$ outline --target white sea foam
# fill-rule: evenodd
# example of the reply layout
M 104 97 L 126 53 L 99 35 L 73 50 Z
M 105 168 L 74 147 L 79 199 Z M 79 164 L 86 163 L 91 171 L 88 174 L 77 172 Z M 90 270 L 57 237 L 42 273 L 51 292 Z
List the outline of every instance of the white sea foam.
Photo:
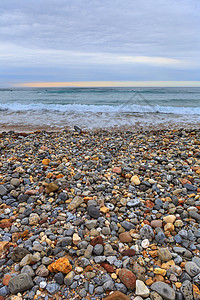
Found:
M 124 113 L 158 113 L 165 114 L 186 115 L 200 115 L 200 107 L 193 107 L 163 106 L 155 105 L 157 106 L 147 105 L 125 105 L 127 104 L 119 105 L 98 105 L 76 104 L 48 104 L 40 103 L 22 104 L 18 102 L 8 103 L 0 104 L 0 111 L 17 112 L 32 112 L 30 111 L 39 112 L 48 112 L 79 113 L 87 112 L 96 113 L 113 113 L 117 114 Z

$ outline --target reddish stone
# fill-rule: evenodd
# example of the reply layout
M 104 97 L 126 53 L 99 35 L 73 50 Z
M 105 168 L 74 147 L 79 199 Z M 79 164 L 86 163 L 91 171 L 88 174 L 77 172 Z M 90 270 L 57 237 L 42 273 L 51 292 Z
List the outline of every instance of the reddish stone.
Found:
M 40 220 L 39 224 L 41 225 L 47 221 L 48 219 L 48 217 L 45 217 L 41 220 Z
M 102 244 L 103 246 L 103 240 L 102 236 L 97 236 L 93 238 L 90 243 L 93 247 L 98 244 Z
M 108 296 L 102 299 L 107 300 L 130 300 L 130 298 L 126 295 L 119 291 L 116 291 L 114 292 Z
M 152 220 L 151 222 L 151 226 L 152 228 L 156 228 L 160 227 L 161 229 L 162 225 L 162 221 L 160 220 Z
M 114 269 L 110 264 L 106 263 L 100 263 L 101 266 L 109 273 L 114 273 L 115 272 Z
M 51 224 L 55 224 L 57 221 L 57 219 L 56 219 L 52 221 Z
M 35 195 L 38 191 L 38 189 L 34 190 L 28 190 L 23 194 L 28 195 Z
M 122 243 L 130 243 L 134 240 L 133 239 L 130 234 L 129 232 L 122 232 L 124 233 L 120 233 L 119 238 Z
M 135 255 L 135 250 L 133 249 L 126 249 L 128 250 L 124 250 L 122 253 L 123 256 L 130 256 L 128 257 L 133 256 Z
M 184 179 L 181 181 L 182 185 L 183 185 L 187 184 L 185 183 L 192 184 L 191 181 L 187 180 L 188 179 Z
M 112 171 L 114 173 L 121 174 L 122 172 L 122 168 L 120 167 L 114 167 Z
M 11 277 L 9 274 L 6 274 L 3 279 L 3 283 L 6 287 L 7 285 L 8 287 L 9 281 Z
M 0 224 L 0 228 L 5 229 L 3 228 L 8 228 L 12 226 L 12 223 L 2 223 L 4 224 Z
M 119 272 L 118 274 L 120 279 L 128 289 L 133 290 L 135 289 L 136 285 L 136 278 L 134 274 L 129 270 L 124 268 L 122 268 Z
M 26 237 L 27 237 L 28 233 L 29 235 L 29 230 L 26 230 L 21 233 L 21 237 L 22 239 Z
M 151 208 L 155 207 L 154 206 L 154 203 L 152 201 L 148 200 L 144 203 L 146 203 L 146 207 Z
M 4 300 L 6 299 L 2 296 L 0 296 L 0 300 Z

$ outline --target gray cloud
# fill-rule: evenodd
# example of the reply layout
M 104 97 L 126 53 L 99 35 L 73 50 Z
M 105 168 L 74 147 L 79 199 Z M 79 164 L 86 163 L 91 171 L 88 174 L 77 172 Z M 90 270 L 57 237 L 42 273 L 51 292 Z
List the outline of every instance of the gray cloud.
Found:
M 63 66 L 77 69 L 81 66 L 85 68 L 92 65 L 99 69 L 99 63 L 112 69 L 112 65 L 123 65 L 127 67 L 127 73 L 130 73 L 131 66 L 140 64 L 142 65 L 141 70 L 144 70 L 144 65 L 152 65 L 152 70 L 160 66 L 171 68 L 173 73 L 174 68 L 178 70 L 183 69 L 200 69 L 200 39 L 199 35 L 200 21 L 200 4 L 198 0 L 139 0 L 72 0 L 33 0 L 8 0 L 1 4 L 0 15 L 0 64 L 11 71 L 13 67 L 35 68 L 39 67 L 59 66 L 60 70 L 64 74 Z

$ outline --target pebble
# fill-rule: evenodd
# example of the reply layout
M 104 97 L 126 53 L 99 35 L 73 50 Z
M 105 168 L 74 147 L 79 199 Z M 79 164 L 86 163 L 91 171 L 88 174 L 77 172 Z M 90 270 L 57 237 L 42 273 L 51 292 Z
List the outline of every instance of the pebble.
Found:
M 193 293 L 192 284 L 189 280 L 185 280 L 182 284 L 181 289 L 181 291 L 184 297 L 184 299 L 191 300 L 193 300 Z
M 182 300 L 186 294 L 185 281 L 189 280 L 192 284 L 192 292 L 198 300 L 200 277 L 200 264 L 199 260 L 200 240 L 199 215 L 200 199 L 200 180 L 197 171 L 200 165 L 199 144 L 199 132 L 198 130 L 178 129 L 173 131 L 167 130 L 153 131 L 136 133 L 127 131 L 122 132 L 117 130 L 79 131 L 48 132 L 43 131 L 22 135 L 16 132 L 0 133 L 0 139 L 4 146 L 1 150 L 0 198 L 0 258 L 1 278 L 4 285 L 0 289 L 6 298 L 10 293 L 9 282 L 21 275 L 29 276 L 34 286 L 20 291 L 19 299 L 30 299 L 42 297 L 46 300 L 51 296 L 57 298 L 61 295 L 67 299 L 86 298 L 90 295 L 92 299 L 110 297 L 119 291 L 123 300 L 130 296 L 134 299 L 149 297 L 153 299 L 173 299 L 176 291 L 176 298 Z M 158 291 L 153 290 L 159 285 Z M 144 290 L 149 291 L 148 297 Z
M 193 262 L 186 262 L 185 267 L 186 272 L 192 277 L 193 277 L 199 274 L 200 272 L 200 268 Z
M 144 282 L 140 280 L 136 280 L 136 293 L 135 291 L 136 295 L 137 295 L 145 298 L 149 296 L 150 292 L 148 288 L 144 283 Z
M 24 274 L 20 274 L 10 279 L 8 287 L 12 295 L 13 294 L 17 294 L 18 292 L 22 292 L 28 290 L 34 286 L 33 282 L 31 278 L 27 273 L 22 273 Z
M 130 243 L 134 240 L 133 239 L 130 234 L 129 232 L 122 232 L 124 233 L 120 233 L 119 238 L 122 243 Z
M 121 280 L 126 287 L 131 290 L 134 290 L 136 286 L 136 279 L 135 275 L 129 270 L 124 268 L 120 270 L 118 275 L 119 275 L 120 280 Z
M 159 281 L 157 282 L 156 282 L 151 285 L 151 289 L 155 291 L 161 296 L 165 299 L 168 300 L 175 300 L 175 292 L 170 286 L 163 282 Z
M 97 206 L 90 205 L 87 210 L 88 213 L 91 217 L 96 219 L 100 217 L 100 212 L 99 208 L 95 207 Z
M 140 230 L 140 234 L 142 239 L 146 239 L 151 240 L 154 238 L 154 233 L 152 229 L 149 225 L 144 225 Z
M 60 290 L 60 285 L 56 283 L 48 283 L 46 287 L 46 289 L 50 294 L 54 294 Z

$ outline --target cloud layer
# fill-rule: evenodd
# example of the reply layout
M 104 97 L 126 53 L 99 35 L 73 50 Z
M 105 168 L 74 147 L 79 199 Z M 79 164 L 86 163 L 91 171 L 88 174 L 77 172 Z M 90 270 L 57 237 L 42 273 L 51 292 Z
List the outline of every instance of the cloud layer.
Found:
M 200 4 L 198 0 L 170 0 L 166 1 L 162 0 L 108 0 L 42 0 L 18 0 L 7 0 L 1 5 L 0 14 L 0 83 L 7 82 L 42 81 L 61 81 L 77 80 L 159 80 L 198 80 L 200 71 L 200 39 L 199 35 L 200 21 Z

